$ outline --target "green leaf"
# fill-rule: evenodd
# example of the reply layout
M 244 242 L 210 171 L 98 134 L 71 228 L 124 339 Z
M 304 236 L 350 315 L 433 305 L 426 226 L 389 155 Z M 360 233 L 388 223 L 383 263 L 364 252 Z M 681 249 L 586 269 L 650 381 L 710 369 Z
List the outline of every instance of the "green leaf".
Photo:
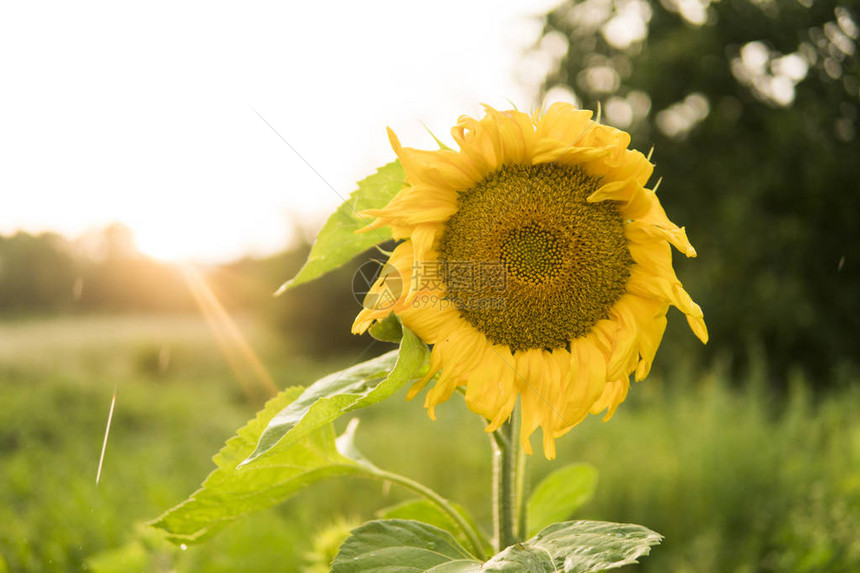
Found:
M 465 550 L 448 532 L 429 524 L 411 520 L 390 519 L 369 522 L 354 530 L 342 545 L 332 564 L 331 573 L 362 573 L 380 571 L 388 573 L 519 573 L 524 571 L 534 573 L 591 573 L 635 563 L 638 557 L 648 554 L 651 546 L 658 544 L 663 537 L 640 525 L 587 521 L 555 523 L 527 541 L 509 547 L 483 564 Z
M 549 573 L 560 571 L 567 573 L 590 573 L 619 567 L 637 562 L 637 558 L 650 553 L 650 547 L 659 543 L 662 538 L 659 534 L 639 525 L 589 521 L 574 521 L 553 524 L 529 540 L 509 547 L 484 564 L 481 572 L 520 572 Z
M 383 342 L 387 342 L 400 343 L 402 336 L 402 325 L 394 313 L 391 313 L 383 319 L 374 323 L 368 330 L 372 337 Z
M 332 564 L 331 573 L 358 573 L 384 571 L 388 573 L 417 573 L 421 572 L 444 573 L 467 573 L 480 571 L 480 563 L 461 546 L 448 532 L 428 524 L 409 520 L 394 519 L 368 522 L 353 531 L 342 545 Z
M 336 447 L 334 432 L 330 424 L 319 427 L 299 442 L 273 450 L 269 455 L 242 469 L 236 467 L 253 451 L 262 433 L 276 413 L 294 401 L 302 394 L 302 387 L 294 387 L 284 391 L 268 402 L 261 412 L 226 443 L 225 447 L 213 458 L 218 468 L 207 477 L 202 486 L 185 501 L 165 513 L 151 524 L 167 532 L 167 537 L 175 543 L 194 543 L 206 539 L 239 517 L 273 506 L 286 500 L 308 485 L 326 478 L 349 475 L 366 475 L 368 470 L 359 463 L 342 455 Z
M 435 526 L 452 534 L 459 543 L 465 546 L 471 545 L 469 540 L 461 529 L 448 514 L 443 511 L 435 504 L 423 499 L 415 499 L 381 510 L 377 515 L 382 519 L 391 519 L 414 520 Z M 480 532 L 473 517 L 468 510 L 456 503 L 450 504 L 476 532 Z M 484 555 L 492 555 L 493 547 L 482 531 L 479 540 L 481 544 L 480 549 Z
M 581 506 L 591 500 L 594 494 L 598 478 L 598 472 L 594 467 L 588 464 L 572 464 L 559 469 L 549 475 L 535 488 L 528 501 L 527 511 L 528 527 L 528 535 L 532 536 L 542 529 L 554 523 L 566 520 Z
M 377 169 L 375 174 L 368 177 L 358 183 L 358 188 L 330 217 L 318 235 L 305 264 L 293 278 L 282 285 L 277 292 L 278 295 L 288 289 L 313 280 L 345 264 L 361 253 L 376 245 L 391 239 L 391 233 L 387 227 L 355 233 L 366 226 L 371 220 L 358 214 L 365 209 L 383 208 L 401 190 L 405 183 L 405 174 L 398 160 Z
M 409 381 L 417 376 L 428 360 L 429 351 L 416 335 L 404 327 L 400 349 L 324 377 L 310 386 L 294 401 L 277 413 L 271 420 L 263 433 L 255 450 L 242 464 L 247 464 L 260 457 L 276 445 L 288 447 L 347 412 L 377 403 L 388 398 Z
M 440 139 L 430 130 L 428 126 L 424 125 L 425 129 L 428 133 L 435 141 L 441 150 L 451 151 L 451 148 Z

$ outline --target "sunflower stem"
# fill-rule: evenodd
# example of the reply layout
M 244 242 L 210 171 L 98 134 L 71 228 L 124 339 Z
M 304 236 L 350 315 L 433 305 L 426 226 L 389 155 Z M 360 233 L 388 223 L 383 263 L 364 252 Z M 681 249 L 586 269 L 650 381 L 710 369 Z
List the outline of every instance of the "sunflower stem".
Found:
M 527 457 L 519 441 L 515 436 L 513 442 L 515 444 L 516 454 L 515 468 L 516 478 L 515 484 L 516 488 L 515 492 L 517 513 L 516 535 L 518 542 L 527 538 L 527 499 L 529 486 L 528 475 Z M 514 413 L 519 414 L 518 408 Z M 519 416 L 517 416 L 519 422 Z
M 518 538 L 515 529 L 519 514 L 516 496 L 520 459 L 517 441 L 515 437 L 515 427 L 518 423 L 518 409 L 515 408 L 510 420 L 494 432 L 493 446 L 494 468 L 493 488 L 494 494 L 494 518 L 497 548 L 500 551 L 518 542 Z

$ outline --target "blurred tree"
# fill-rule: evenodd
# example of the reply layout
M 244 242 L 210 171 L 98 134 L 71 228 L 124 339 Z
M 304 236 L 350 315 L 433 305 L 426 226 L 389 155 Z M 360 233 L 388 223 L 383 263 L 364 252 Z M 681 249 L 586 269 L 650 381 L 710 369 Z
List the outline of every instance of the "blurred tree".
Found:
M 213 270 L 209 277 L 214 289 L 229 309 L 251 309 L 264 318 L 294 344 L 297 350 L 318 357 L 325 357 L 340 353 L 361 354 L 366 358 L 391 349 L 388 345 L 377 343 L 369 336 L 356 336 L 351 333 L 352 322 L 361 309 L 359 298 L 353 292 L 353 278 L 358 268 L 368 261 L 383 258 L 375 251 L 370 251 L 343 267 L 308 284 L 288 290 L 278 297 L 272 295 L 286 279 L 295 275 L 304 263 L 310 248 L 309 244 L 300 244 L 287 251 L 265 258 L 246 258 Z
M 52 312 L 68 307 L 73 301 L 77 274 L 77 270 L 73 256 L 66 241 L 57 234 L 47 233 L 36 236 L 20 232 L 10 237 L 0 237 L 0 307 L 6 313 L 18 313 L 35 311 Z
M 857 336 L 860 331 L 860 145 L 857 135 L 860 82 L 857 54 L 859 8 L 856 2 L 821 0 L 571 0 L 547 14 L 540 49 L 554 55 L 556 64 L 545 83 L 546 96 L 561 95 L 594 110 L 600 103 L 604 121 L 631 132 L 634 146 L 646 151 L 654 145 L 658 176 L 666 178 L 660 196 L 673 220 L 687 227 L 700 256 L 691 270 L 679 260 L 679 276 L 704 309 L 712 338 L 706 354 L 728 350 L 740 358 L 752 344 L 762 346 L 777 377 L 796 364 L 820 374 L 845 362 L 860 362 Z
M 81 257 L 79 263 L 81 270 L 81 293 L 79 309 L 105 311 L 154 311 L 158 312 L 185 311 L 196 309 L 188 287 L 177 268 L 160 263 L 141 254 L 137 249 L 132 231 L 122 224 L 112 224 L 101 230 L 91 241 L 89 257 Z
M 0 236 L 0 315 L 44 314 L 92 311 L 134 312 L 145 311 L 195 311 L 196 307 L 184 281 L 176 269 L 143 256 L 137 251 L 130 231 L 120 225 L 112 225 L 98 232 L 89 233 L 87 249 L 53 233 L 35 235 L 19 232 L 10 237 Z
M 0 236 L 0 317 L 82 312 L 199 312 L 198 307 L 180 268 L 148 258 L 137 250 L 131 231 L 122 225 L 116 224 L 88 233 L 85 239 L 72 243 L 59 235 L 48 233 L 37 236 L 22 232 L 10 237 Z M 294 275 L 305 261 L 310 247 L 303 242 L 272 256 L 260 258 L 247 257 L 234 262 L 203 269 L 205 279 L 221 303 L 232 313 L 253 313 L 269 323 L 300 351 L 319 357 L 343 353 L 368 357 L 390 349 L 389 345 L 374 343 L 371 337 L 351 335 L 351 324 L 361 307 L 352 285 L 354 273 L 364 262 L 381 257 L 376 251 L 370 251 L 349 264 L 314 282 L 288 291 L 278 298 L 272 295 L 285 280 Z

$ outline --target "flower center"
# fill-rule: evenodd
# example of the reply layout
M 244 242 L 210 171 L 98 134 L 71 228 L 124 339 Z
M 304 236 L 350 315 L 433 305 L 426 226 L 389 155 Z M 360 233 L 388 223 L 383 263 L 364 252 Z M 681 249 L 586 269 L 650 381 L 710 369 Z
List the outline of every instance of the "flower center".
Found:
M 531 223 L 525 226 L 511 230 L 501 242 L 500 259 L 511 277 L 534 284 L 541 284 L 554 278 L 559 272 L 562 266 L 564 257 L 563 240 L 550 230 L 537 223 Z
M 600 186 L 600 180 L 575 167 L 551 163 L 536 165 L 511 165 L 503 167 L 459 196 L 457 212 L 447 221 L 439 245 L 446 295 L 465 319 L 495 344 L 506 344 L 513 350 L 566 348 L 571 340 L 587 333 L 597 321 L 608 317 L 609 310 L 625 291 L 632 262 L 624 233 L 623 219 L 616 202 L 587 203 L 586 198 Z

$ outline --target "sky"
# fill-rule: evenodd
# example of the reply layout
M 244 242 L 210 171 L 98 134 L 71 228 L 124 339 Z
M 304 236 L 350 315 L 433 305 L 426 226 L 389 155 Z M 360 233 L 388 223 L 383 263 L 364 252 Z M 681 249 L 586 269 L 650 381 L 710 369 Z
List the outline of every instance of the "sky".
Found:
M 394 158 L 384 129 L 390 125 L 407 147 L 434 148 L 428 129 L 450 143 L 450 129 L 460 115 L 481 115 L 480 103 L 534 110 L 540 82 L 558 54 L 551 49 L 533 50 L 542 28 L 538 17 L 558 0 L 404 2 L 400 1 L 199 3 L 177 2 L 7 2 L 0 5 L 0 150 L 0 233 L 56 231 L 72 237 L 117 221 L 130 227 L 142 252 L 163 259 L 221 262 L 246 254 L 267 254 L 287 247 L 298 233 L 312 236 L 332 210 L 355 188 L 355 182 Z

